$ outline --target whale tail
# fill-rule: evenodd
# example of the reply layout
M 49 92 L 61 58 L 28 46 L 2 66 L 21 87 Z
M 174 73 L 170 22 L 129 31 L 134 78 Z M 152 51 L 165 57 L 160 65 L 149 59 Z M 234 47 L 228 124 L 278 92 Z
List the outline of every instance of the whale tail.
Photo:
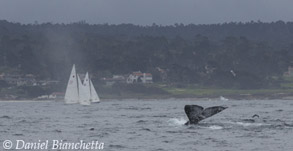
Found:
M 194 124 L 196 124 L 202 120 L 203 120 L 216 114 L 226 109 L 228 107 L 218 106 L 211 107 L 204 109 L 203 107 L 196 105 L 185 105 L 185 107 L 184 109 L 187 116 L 189 120 L 189 122 L 185 123 L 185 125 Z

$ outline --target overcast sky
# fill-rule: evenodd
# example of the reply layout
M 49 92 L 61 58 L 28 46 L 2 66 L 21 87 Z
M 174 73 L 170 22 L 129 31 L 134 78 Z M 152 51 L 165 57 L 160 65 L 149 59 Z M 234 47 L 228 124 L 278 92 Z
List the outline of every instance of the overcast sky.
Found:
M 61 23 L 69 23 L 84 20 L 89 23 L 94 24 L 99 24 L 106 23 L 113 24 L 130 23 L 142 25 L 150 25 L 153 23 L 164 25 L 170 25 L 175 23 L 194 24 L 204 24 L 230 22 L 233 21 L 238 22 L 240 21 L 245 22 L 253 20 L 256 21 L 258 20 L 268 22 L 281 20 L 286 21 L 293 21 L 293 0 L 0 0 L 0 20 L 5 20 L 24 23 L 33 23 L 37 21 L 40 23 L 46 22 Z

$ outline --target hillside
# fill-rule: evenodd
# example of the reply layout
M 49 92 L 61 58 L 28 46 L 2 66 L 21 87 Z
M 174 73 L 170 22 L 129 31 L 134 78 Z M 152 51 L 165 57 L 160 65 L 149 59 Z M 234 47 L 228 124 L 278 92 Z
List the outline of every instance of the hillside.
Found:
M 73 62 L 81 72 L 90 71 L 98 81 L 102 77 L 108 77 L 114 74 L 124 74 L 136 71 L 149 72 L 153 74 L 154 82 L 190 84 L 206 87 L 248 89 L 279 87 L 284 82 L 283 74 L 293 63 L 293 22 L 286 23 L 281 21 L 269 23 L 256 22 L 242 23 L 230 23 L 207 25 L 189 25 L 177 24 L 170 26 L 162 26 L 154 24 L 150 26 L 138 26 L 130 24 L 112 25 L 105 24 L 101 25 L 92 25 L 82 22 L 67 24 L 33 24 L 25 25 L 1 20 L 0 25 L 0 73 L 14 73 L 33 74 L 42 79 L 57 79 L 63 81 L 67 79 Z M 164 71 L 164 78 L 161 71 Z

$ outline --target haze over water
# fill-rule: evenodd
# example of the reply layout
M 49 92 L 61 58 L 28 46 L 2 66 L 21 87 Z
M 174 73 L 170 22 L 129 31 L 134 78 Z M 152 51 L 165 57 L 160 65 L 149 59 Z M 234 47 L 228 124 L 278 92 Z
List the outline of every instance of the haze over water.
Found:
M 207 150 L 211 151 L 228 150 L 234 151 L 247 150 L 263 150 L 267 151 L 286 150 L 293 150 L 293 146 L 292 142 L 293 138 L 293 102 L 289 100 L 244 100 L 240 101 L 233 100 L 225 101 L 201 99 L 197 100 L 193 99 L 168 99 L 166 100 L 109 100 L 89 106 L 73 105 L 66 105 L 62 102 L 56 102 L 52 101 L 44 102 L 0 102 L 0 142 L 7 140 L 13 141 L 22 139 L 27 142 L 36 142 L 39 140 L 50 140 L 57 139 L 66 142 L 76 142 L 83 140 L 88 142 L 96 140 L 105 143 L 104 150 L 114 151 L 119 150 L 129 151 L 144 150 L 162 151 L 179 150 Z M 205 107 L 220 105 L 227 105 L 229 108 L 222 112 L 201 122 L 198 126 L 184 126 L 187 119 L 183 109 L 185 104 L 196 104 Z M 253 122 L 251 117 L 256 113 L 261 117 Z M 3 150 L 1 144 L 0 149 Z

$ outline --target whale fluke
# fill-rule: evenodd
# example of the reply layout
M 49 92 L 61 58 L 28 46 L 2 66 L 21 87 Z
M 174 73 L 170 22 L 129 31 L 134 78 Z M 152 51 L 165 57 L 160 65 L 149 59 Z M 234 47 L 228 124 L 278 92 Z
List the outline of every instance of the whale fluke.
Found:
M 204 109 L 203 107 L 196 105 L 185 105 L 185 107 L 184 109 L 187 116 L 189 120 L 185 125 L 194 124 L 196 124 L 202 120 L 203 120 L 216 114 L 222 111 L 228 107 L 218 106 L 211 107 Z

